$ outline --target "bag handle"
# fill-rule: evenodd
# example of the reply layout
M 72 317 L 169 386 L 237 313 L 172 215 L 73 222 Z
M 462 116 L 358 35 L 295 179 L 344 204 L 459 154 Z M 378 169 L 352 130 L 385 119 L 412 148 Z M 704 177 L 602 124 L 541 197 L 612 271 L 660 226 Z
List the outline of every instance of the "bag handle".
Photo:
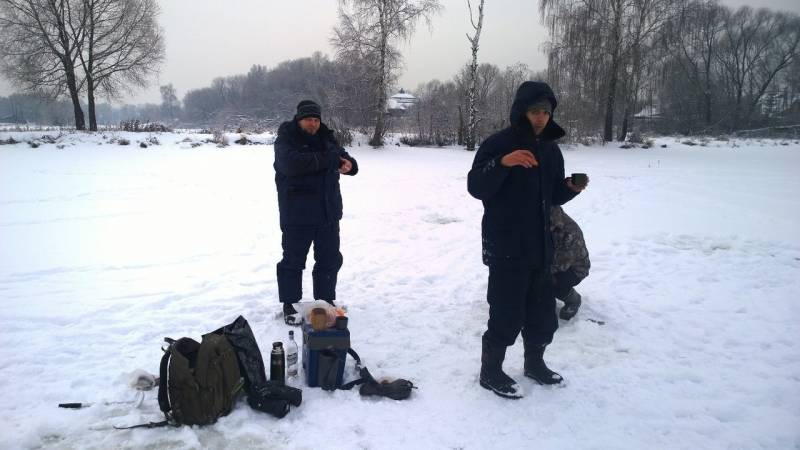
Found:
M 361 359 L 354 349 L 348 347 L 347 353 L 355 360 L 356 364 L 356 368 L 359 372 L 360 378 L 349 382 L 342 385 L 339 389 L 344 390 L 350 390 L 355 386 L 363 384 L 367 382 L 377 382 L 374 378 L 366 368 L 362 366 Z
M 164 349 L 164 354 L 161 359 L 159 373 L 158 403 L 161 410 L 169 421 L 170 417 L 171 406 L 169 402 L 168 391 L 168 364 L 175 341 L 168 337 L 164 339 L 169 345 L 165 351 Z
M 113 428 L 119 430 L 124 430 L 140 428 L 157 428 L 169 425 L 176 426 L 180 424 L 173 423 L 170 415 L 171 407 L 168 395 L 168 365 L 175 340 L 166 336 L 165 341 L 170 345 L 164 349 L 164 354 L 161 359 L 159 371 L 159 380 L 158 399 L 159 407 L 167 419 L 160 422 L 152 422 L 135 425 L 127 427 L 120 427 L 114 426 Z

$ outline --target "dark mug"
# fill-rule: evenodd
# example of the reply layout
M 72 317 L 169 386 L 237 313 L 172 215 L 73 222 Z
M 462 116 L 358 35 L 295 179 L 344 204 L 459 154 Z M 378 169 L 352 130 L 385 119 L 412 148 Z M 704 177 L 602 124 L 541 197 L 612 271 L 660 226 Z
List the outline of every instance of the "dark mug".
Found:
M 577 187 L 582 188 L 586 186 L 588 182 L 588 178 L 587 174 L 583 173 L 572 173 L 571 178 L 572 184 L 576 186 Z
M 337 316 L 335 322 L 335 328 L 339 330 L 346 330 L 347 328 L 348 322 L 348 318 L 345 316 Z

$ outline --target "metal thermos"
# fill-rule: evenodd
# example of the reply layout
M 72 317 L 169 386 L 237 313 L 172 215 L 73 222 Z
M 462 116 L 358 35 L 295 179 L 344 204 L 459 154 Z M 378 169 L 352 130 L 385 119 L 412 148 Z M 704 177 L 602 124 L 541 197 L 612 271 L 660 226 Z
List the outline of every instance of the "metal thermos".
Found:
M 284 383 L 285 381 L 285 353 L 281 342 L 274 342 L 271 353 L 270 364 L 270 380 L 277 382 Z

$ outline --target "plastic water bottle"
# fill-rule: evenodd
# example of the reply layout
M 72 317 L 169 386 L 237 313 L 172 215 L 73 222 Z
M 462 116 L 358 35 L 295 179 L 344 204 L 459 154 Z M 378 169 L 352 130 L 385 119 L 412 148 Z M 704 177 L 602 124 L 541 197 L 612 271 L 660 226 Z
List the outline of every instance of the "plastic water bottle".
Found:
M 298 372 L 298 346 L 294 338 L 294 331 L 290 330 L 289 333 L 289 340 L 287 344 L 286 353 L 286 359 L 287 377 L 293 377 L 297 376 Z
M 271 353 L 270 364 L 270 380 L 281 383 L 285 383 L 285 353 L 281 342 L 274 342 Z

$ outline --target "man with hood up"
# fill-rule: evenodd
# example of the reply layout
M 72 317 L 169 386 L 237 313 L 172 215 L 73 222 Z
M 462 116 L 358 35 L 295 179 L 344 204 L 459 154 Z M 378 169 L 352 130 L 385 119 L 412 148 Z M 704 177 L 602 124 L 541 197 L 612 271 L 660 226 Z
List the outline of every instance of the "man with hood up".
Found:
M 584 187 L 575 186 L 569 178 L 565 178 L 563 156 L 555 141 L 566 134 L 550 117 L 558 104 L 551 89 L 546 83 L 526 81 L 518 88 L 510 113 L 510 126 L 486 139 L 479 148 L 468 176 L 468 192 L 483 202 L 482 237 L 483 262 L 489 267 L 487 298 L 489 305 L 489 318 L 482 342 L 480 385 L 505 398 L 521 398 L 523 394 L 518 384 L 501 369 L 507 347 L 513 345 L 521 330 L 524 344 L 524 375 L 541 384 L 552 385 L 562 383 L 562 377 L 548 368 L 543 359 L 544 352 L 558 326 L 551 278 L 549 270 L 553 255 L 553 242 L 549 224 L 551 204 L 562 205 L 576 196 Z
M 277 265 L 277 276 L 279 299 L 283 304 L 284 321 L 290 325 L 299 325 L 298 311 L 292 305 L 302 299 L 302 274 L 311 244 L 314 243 L 313 294 L 315 299 L 324 300 L 333 305 L 336 297 L 337 276 L 343 260 L 340 250 L 339 222 L 342 217 L 342 200 L 339 182 L 340 174 L 355 175 L 358 171 L 357 162 L 337 142 L 332 132 L 321 120 L 321 107 L 311 100 L 303 100 L 298 105 L 294 119 L 281 124 L 274 146 L 275 154 L 275 171 L 282 238 L 283 258 Z

